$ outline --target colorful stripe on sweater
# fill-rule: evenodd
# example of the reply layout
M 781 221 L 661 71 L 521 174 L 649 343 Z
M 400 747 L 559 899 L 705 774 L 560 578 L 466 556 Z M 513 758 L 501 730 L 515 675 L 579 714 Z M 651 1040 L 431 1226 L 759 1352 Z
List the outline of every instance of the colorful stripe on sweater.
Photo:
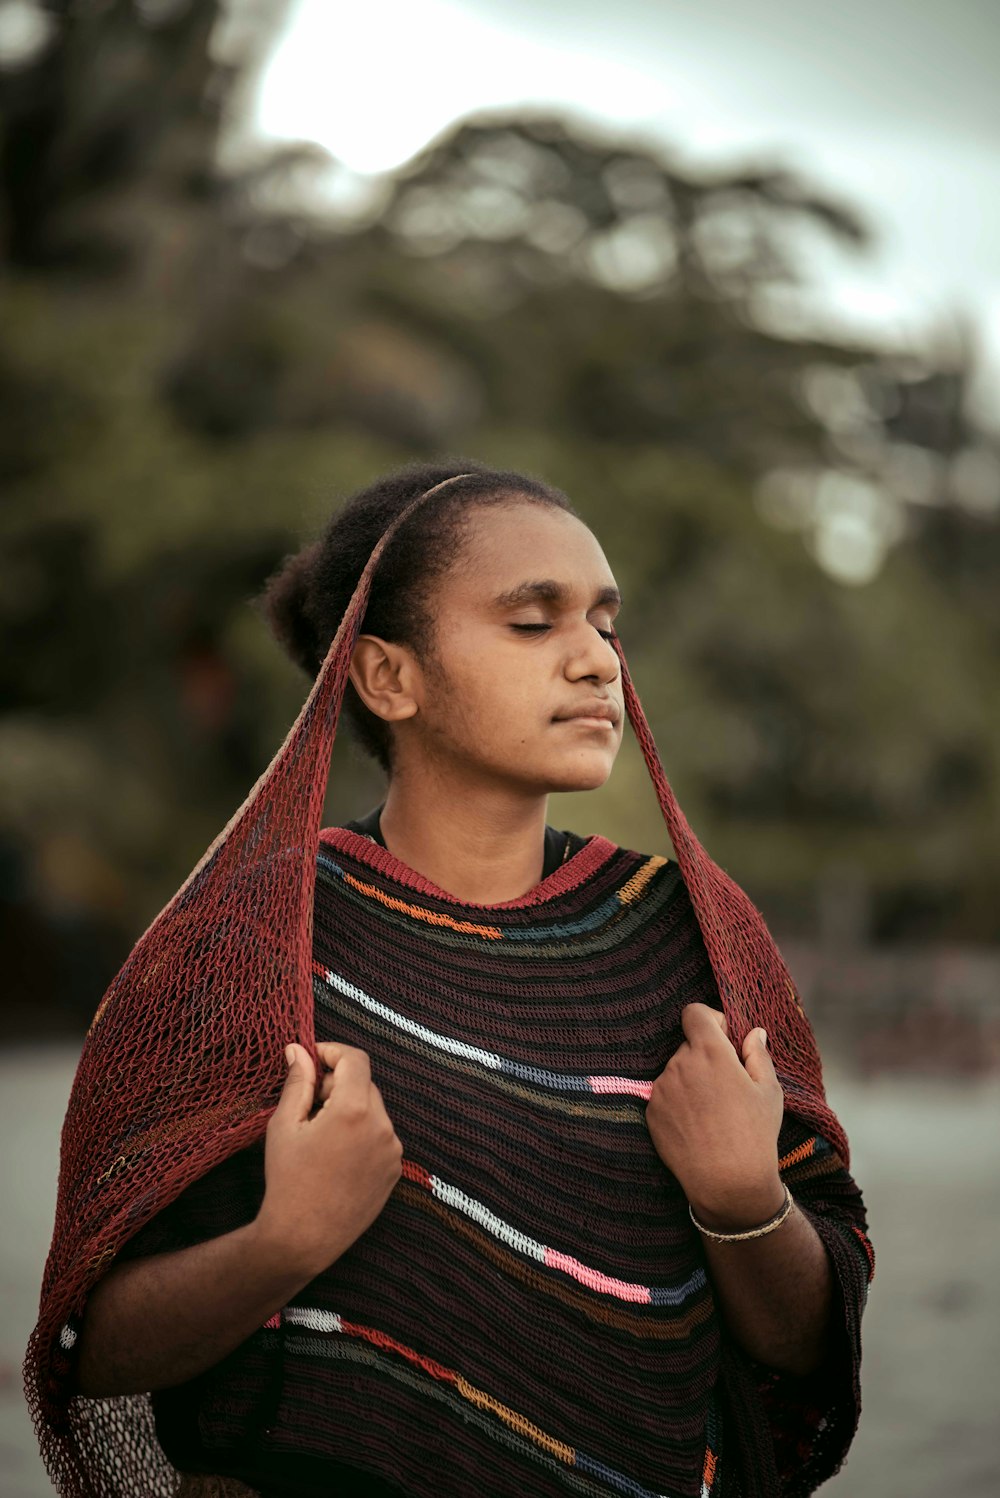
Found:
M 418 903 L 389 894 L 376 884 L 347 873 L 327 849 L 321 849 L 320 859 L 326 875 L 342 881 L 358 893 L 416 921 L 447 929 L 485 941 L 532 941 L 592 932 L 605 924 L 623 908 L 638 900 L 655 873 L 668 861 L 657 855 L 647 858 L 632 877 L 584 916 L 575 920 L 509 928 L 458 918 L 447 911 L 431 910 Z
M 278 1330 L 286 1325 L 326 1337 L 341 1336 L 365 1341 L 381 1352 L 394 1354 L 440 1383 L 450 1386 L 461 1399 L 498 1420 L 525 1441 L 572 1469 L 599 1479 L 601 1483 L 631 1498 L 672 1498 L 670 1495 L 647 1488 L 582 1451 L 559 1440 L 541 1429 L 526 1417 L 471 1383 L 459 1373 L 421 1354 L 378 1329 L 351 1322 L 337 1312 L 313 1306 L 290 1305 L 264 1323 L 268 1330 Z M 712 1498 L 717 1465 L 714 1427 L 716 1423 L 713 1409 L 704 1462 L 700 1498 Z M 307 1348 L 310 1353 L 333 1351 L 320 1345 Z M 294 1341 L 288 1350 L 295 1351 Z
M 699 1266 L 683 1284 L 674 1287 L 648 1286 L 626 1282 L 583 1264 L 573 1256 L 539 1243 L 500 1218 L 483 1205 L 409 1160 L 404 1160 L 401 1168 L 404 1178 L 426 1189 L 434 1198 L 459 1211 L 485 1228 L 494 1236 L 527 1257 L 561 1271 L 596 1292 L 634 1303 L 677 1306 L 706 1287 L 705 1271 Z
M 475 1062 L 487 1068 L 549 1089 L 590 1093 L 597 1096 L 631 1096 L 648 1100 L 652 1090 L 652 1081 L 614 1076 L 579 1076 L 526 1065 L 485 1049 L 436 1032 L 398 1013 L 383 1002 L 372 997 L 337 973 L 314 961 L 313 973 L 339 992 L 402 1031 L 454 1056 Z

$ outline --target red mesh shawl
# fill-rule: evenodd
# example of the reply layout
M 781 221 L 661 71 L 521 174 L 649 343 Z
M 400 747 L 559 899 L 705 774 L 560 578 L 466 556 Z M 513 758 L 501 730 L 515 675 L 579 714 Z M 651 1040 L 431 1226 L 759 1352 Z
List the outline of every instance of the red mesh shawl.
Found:
M 90 1290 L 127 1240 L 198 1177 L 262 1135 L 284 1082 L 283 1048 L 293 1038 L 313 1050 L 312 923 L 315 868 L 330 757 L 350 661 L 379 559 L 400 524 L 442 484 L 413 500 L 382 538 L 370 557 L 306 703 L 274 759 L 176 894 L 139 939 L 97 1010 L 79 1064 L 63 1130 L 55 1228 L 43 1281 L 38 1322 L 29 1344 L 25 1368 L 26 1394 L 52 1481 L 67 1498 L 169 1493 L 147 1397 L 92 1399 L 71 1394 L 73 1332 Z M 788 972 L 758 910 L 701 846 L 680 810 L 666 777 L 617 639 L 628 716 L 637 735 L 697 918 L 735 1044 L 754 1026 L 765 1025 L 788 1106 L 828 1138 L 847 1164 L 847 1140 L 824 1098 L 820 1058 Z

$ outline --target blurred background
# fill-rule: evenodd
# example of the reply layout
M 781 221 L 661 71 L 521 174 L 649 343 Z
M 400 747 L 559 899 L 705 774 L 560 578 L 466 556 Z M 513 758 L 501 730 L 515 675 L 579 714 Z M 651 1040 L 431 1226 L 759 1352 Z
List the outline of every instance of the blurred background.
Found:
M 457 453 L 537 473 L 565 488 L 601 540 L 626 598 L 620 634 L 670 776 L 696 832 L 763 910 L 802 989 L 868 1201 L 879 1266 L 867 1316 L 865 1417 L 848 1466 L 828 1487 L 842 1498 L 977 1498 L 1000 1491 L 995 1385 L 1000 1299 L 992 1268 L 1000 1227 L 1000 839 L 1000 112 L 996 92 L 1000 13 L 976 0 L 779 5 L 653 0 L 370 0 L 361 8 L 298 0 L 0 0 L 0 692 L 0 938 L 6 985 L 0 1019 L 6 1234 L 1 1264 L 0 1487 L 13 1498 L 47 1493 L 20 1398 L 19 1370 L 51 1224 L 59 1127 L 82 1033 L 123 958 L 270 761 L 308 690 L 250 605 L 268 575 L 356 487 L 408 458 Z M 605 792 L 553 801 L 552 822 L 653 851 L 665 842 L 640 756 L 628 745 Z M 342 741 L 335 752 L 326 819 L 343 820 L 380 800 L 380 777 Z

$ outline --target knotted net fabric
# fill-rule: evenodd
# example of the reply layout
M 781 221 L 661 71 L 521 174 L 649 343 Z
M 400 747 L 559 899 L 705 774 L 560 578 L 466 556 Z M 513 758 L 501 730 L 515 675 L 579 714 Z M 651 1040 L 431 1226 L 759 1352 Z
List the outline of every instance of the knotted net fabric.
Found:
M 306 702 L 275 757 L 187 879 L 133 947 L 96 1012 L 81 1055 L 63 1129 L 54 1235 L 43 1278 L 39 1315 L 25 1361 L 25 1390 L 50 1478 L 64 1498 L 145 1498 L 175 1491 L 156 1440 L 148 1397 L 89 1398 L 73 1394 L 74 1342 L 88 1295 L 126 1242 L 195 1180 L 263 1134 L 284 1083 L 283 1047 L 297 1039 L 315 1055 L 312 982 L 313 906 L 317 851 L 331 752 L 355 643 L 365 614 L 374 575 L 387 544 L 418 507 L 462 475 L 427 490 L 402 511 L 372 552 Z M 624 698 L 700 928 L 735 1045 L 755 1026 L 765 1026 L 788 1106 L 824 1135 L 848 1164 L 847 1138 L 825 1100 L 819 1054 L 790 976 L 759 911 L 699 844 L 670 787 L 617 638 Z

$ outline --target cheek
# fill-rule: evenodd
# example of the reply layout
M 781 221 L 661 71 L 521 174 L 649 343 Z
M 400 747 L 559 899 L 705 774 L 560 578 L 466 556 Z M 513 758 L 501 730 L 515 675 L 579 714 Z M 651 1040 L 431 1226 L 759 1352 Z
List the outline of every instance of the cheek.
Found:
M 547 725 L 549 715 L 554 709 L 550 665 L 542 660 L 542 651 L 526 649 L 523 640 L 508 642 L 473 628 L 444 635 L 439 642 L 440 675 L 433 683 L 432 715 L 435 725 L 453 741 L 487 752 L 504 746 L 507 753 L 523 748 Z
M 484 738 L 493 739 L 501 711 L 491 685 L 489 668 L 473 651 L 452 649 L 440 668 L 428 681 L 430 690 L 426 702 L 426 719 L 435 731 L 454 743 L 468 746 L 482 743 Z
M 443 689 L 450 706 L 463 708 L 467 717 L 473 712 L 480 718 L 496 719 L 519 707 L 526 708 L 538 695 L 537 678 L 538 668 L 533 671 L 522 650 L 499 643 L 494 636 L 478 636 L 470 630 L 465 636 L 449 638 L 446 650 L 442 650 Z

